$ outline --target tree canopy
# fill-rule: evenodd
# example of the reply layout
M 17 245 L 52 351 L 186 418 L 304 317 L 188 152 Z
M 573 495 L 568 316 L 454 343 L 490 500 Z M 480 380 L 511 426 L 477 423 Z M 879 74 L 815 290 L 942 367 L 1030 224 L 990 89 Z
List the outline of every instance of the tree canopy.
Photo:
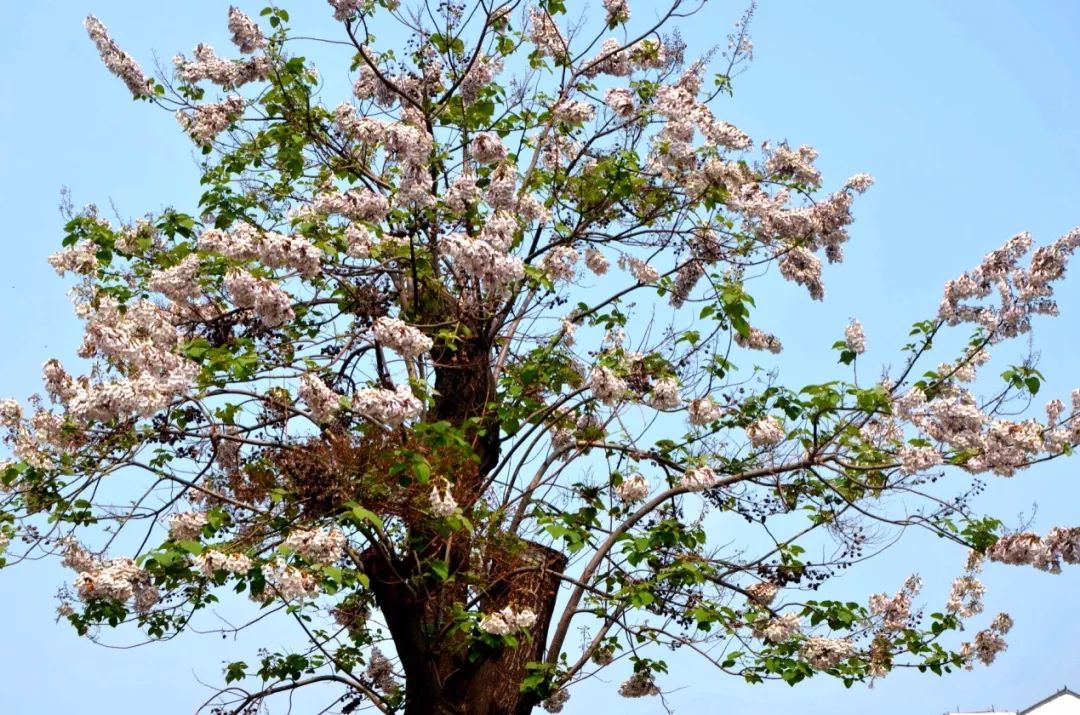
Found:
M 0 567 L 48 556 L 72 570 L 58 612 L 84 637 L 115 627 L 158 642 L 203 625 L 216 604 L 295 630 L 305 647 L 228 663 L 206 713 L 260 713 L 299 688 L 323 689 L 332 709 L 447 715 L 505 715 L 562 710 L 575 684 L 605 669 L 618 674 L 621 697 L 663 697 L 668 650 L 692 651 L 724 673 L 751 682 L 833 676 L 851 686 L 905 667 L 940 673 L 995 660 L 1013 621 L 1001 613 L 976 630 L 984 589 L 977 577 L 985 560 L 1052 571 L 1080 560 L 1080 527 L 1016 532 L 971 504 L 989 481 L 1071 453 L 1080 436 L 1080 390 L 1032 415 L 1043 379 L 1026 344 L 1034 318 L 1058 313 L 1052 293 L 1080 239 L 1079 229 L 1042 248 L 1021 233 L 945 286 L 938 313 L 915 323 L 894 369 L 866 368 L 864 328 L 854 319 L 832 347 L 848 379 L 788 387 L 767 363 L 782 341 L 757 324 L 752 290 L 776 274 L 823 301 L 823 263 L 841 263 L 857 198 L 874 183 L 867 173 L 829 184 L 815 166 L 814 148 L 757 140 L 715 115 L 752 53 L 748 10 L 721 47 L 691 51 L 679 37 L 678 22 L 702 14 L 703 1 L 670 0 L 632 18 L 627 0 L 604 0 L 596 13 L 562 0 L 456 1 L 328 0 L 340 34 L 331 41 L 354 81 L 352 96 L 330 98 L 284 8 L 269 6 L 256 18 L 231 7 L 227 21 L 238 58 L 225 58 L 203 43 L 150 78 L 93 15 L 84 24 L 105 65 L 142 102 L 172 111 L 202 157 L 199 203 L 124 222 L 68 207 L 63 249 L 48 259 L 61 276 L 74 276 L 73 304 L 86 329 L 77 372 L 52 359 L 44 365 L 45 397 L 0 401 L 0 424 L 13 457 L 0 466 Z M 886 593 L 819 599 L 819 587 L 912 529 L 935 533 L 959 564 L 948 603 L 920 605 L 917 575 Z M 983 369 L 999 349 L 1005 361 L 1000 380 Z

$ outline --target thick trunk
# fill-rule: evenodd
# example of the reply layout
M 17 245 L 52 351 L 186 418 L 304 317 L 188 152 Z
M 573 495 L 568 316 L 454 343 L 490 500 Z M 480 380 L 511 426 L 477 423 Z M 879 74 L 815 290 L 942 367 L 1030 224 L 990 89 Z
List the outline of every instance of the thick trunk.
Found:
M 559 577 L 567 564 L 567 556 L 543 545 L 530 543 L 520 557 L 521 568 L 530 569 L 515 575 L 505 588 L 493 593 L 489 603 L 484 604 L 486 610 L 497 610 L 512 603 L 517 609 L 531 608 L 538 619 L 530 630 L 531 640 L 522 638 L 517 649 L 506 649 L 482 665 L 470 683 L 466 693 L 464 712 L 468 715 L 528 715 L 538 702 L 521 694 L 520 685 L 528 673 L 526 667 L 529 662 L 543 662 L 548 629 L 552 618 L 559 587 Z
M 420 553 L 390 564 L 373 549 L 364 554 L 365 567 L 406 676 L 406 715 L 528 715 L 538 703 L 521 693 L 521 684 L 528 673 L 526 664 L 543 660 L 548 628 L 554 611 L 561 573 L 566 565 L 566 556 L 545 546 L 526 542 L 519 552 L 501 555 L 497 566 L 491 566 L 488 586 L 479 607 L 487 613 L 511 606 L 518 610 L 531 609 L 538 617 L 528 637 L 520 633 L 518 648 L 505 648 L 484 661 L 470 662 L 460 634 L 439 639 L 455 605 L 468 601 L 470 592 L 464 578 L 436 583 L 417 571 L 417 563 L 429 558 L 446 558 L 451 573 L 485 571 L 490 565 L 469 563 L 474 556 L 468 533 L 456 533 L 447 556 L 442 556 L 445 545 L 425 534 L 419 541 L 430 541 L 433 553 Z M 428 417 L 461 426 L 469 425 L 466 435 L 480 459 L 479 469 L 454 485 L 454 496 L 467 512 L 481 495 L 482 485 L 499 460 L 499 432 L 497 420 L 486 409 L 497 393 L 491 369 L 491 347 L 476 337 L 458 342 L 453 349 L 438 345 L 431 354 L 435 368 L 436 401 Z M 469 424 L 472 418 L 481 418 L 481 425 Z

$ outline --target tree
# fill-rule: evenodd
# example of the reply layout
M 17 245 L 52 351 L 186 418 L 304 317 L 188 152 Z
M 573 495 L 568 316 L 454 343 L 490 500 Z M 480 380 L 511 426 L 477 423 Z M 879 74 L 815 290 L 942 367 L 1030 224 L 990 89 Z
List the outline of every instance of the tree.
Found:
M 1011 532 L 970 505 L 986 474 L 1005 476 L 1069 453 L 1080 438 L 1080 393 L 1046 404 L 1046 419 L 1012 419 L 1030 406 L 1043 381 L 1029 352 L 977 397 L 972 383 L 994 349 L 1030 332 L 1033 316 L 1054 314 L 1053 288 L 1080 239 L 1080 229 L 1036 251 L 1023 233 L 948 284 L 937 316 L 915 323 L 899 369 L 868 385 L 854 375 L 867 341 L 857 320 L 833 346 L 852 379 L 789 389 L 749 351 L 781 352 L 781 341 L 752 324 L 754 301 L 747 287 L 769 267 L 823 300 L 822 261 L 841 262 L 854 199 L 873 183 L 864 173 L 825 194 L 812 147 L 756 144 L 709 109 L 751 55 L 747 12 L 723 52 L 691 61 L 671 25 L 702 7 L 674 0 L 650 22 L 631 20 L 626 0 L 603 0 L 604 17 L 569 18 L 562 0 L 444 3 L 407 8 L 392 0 L 330 0 L 355 77 L 354 97 L 330 109 L 319 101 L 323 83 L 290 39 L 288 11 L 268 6 L 259 23 L 233 8 L 227 19 L 241 60 L 223 59 L 205 44 L 152 80 L 91 15 L 85 24 L 106 65 L 141 100 L 171 110 L 203 154 L 203 195 L 192 215 L 174 209 L 114 226 L 91 207 L 68 216 L 64 249 L 49 259 L 60 274 L 76 274 L 75 309 L 87 325 L 80 355 L 93 365 L 78 378 L 53 359 L 44 365 L 46 399 L 0 402 L 0 419 L 14 458 L 1 467 L 0 566 L 54 554 L 76 573 L 59 609 L 82 636 L 106 627 L 140 628 L 151 642 L 193 628 L 208 607 L 227 599 L 254 622 L 274 618 L 297 629 L 306 648 L 226 665 L 222 690 L 202 707 L 217 713 L 254 713 L 301 688 L 333 686 L 342 713 L 367 708 L 418 715 L 503 715 L 562 710 L 573 684 L 608 666 L 622 672 L 621 696 L 662 696 L 665 647 L 690 650 L 749 683 L 827 674 L 852 685 L 906 666 L 941 673 L 994 660 L 1012 623 L 1003 613 L 964 644 L 953 634 L 983 610 L 982 560 L 1050 569 L 1080 561 L 1080 528 Z M 928 615 L 914 605 L 921 583 L 913 576 L 894 593 L 815 600 L 813 592 L 844 568 L 881 552 L 905 529 L 927 530 L 969 554 L 947 604 Z M 969 337 L 939 366 L 923 367 L 941 337 L 962 330 Z M 720 518 L 745 522 L 745 540 L 710 528 Z M 405 47 L 377 49 L 383 31 L 409 36 Z

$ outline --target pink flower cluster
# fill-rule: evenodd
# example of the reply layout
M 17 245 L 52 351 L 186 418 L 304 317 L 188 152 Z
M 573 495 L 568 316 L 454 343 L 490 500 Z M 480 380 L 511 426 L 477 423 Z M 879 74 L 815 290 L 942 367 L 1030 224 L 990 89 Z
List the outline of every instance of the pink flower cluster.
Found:
M 182 110 L 177 110 L 176 117 L 178 122 L 191 136 L 198 145 L 209 145 L 219 133 L 225 130 L 242 115 L 245 105 L 242 97 L 234 95 L 227 98 L 224 102 L 203 104 L 195 107 L 192 113 L 188 113 Z
M 1031 565 L 1041 570 L 1056 574 L 1061 572 L 1061 563 L 1074 564 L 1080 563 L 1080 527 L 1053 527 L 1044 538 L 1030 532 L 1015 533 L 1002 536 L 986 552 L 986 557 L 991 561 L 1014 565 Z
M 257 259 L 269 268 L 289 268 L 309 277 L 321 273 L 322 251 L 305 237 L 299 234 L 287 235 L 274 232 L 265 232 L 247 223 L 239 222 L 228 233 L 215 228 L 204 231 L 198 239 L 198 248 L 205 252 L 218 254 L 232 260 L 245 261 Z
M 298 398 L 307 404 L 312 415 L 316 422 L 323 424 L 330 422 L 339 408 L 341 396 L 332 390 L 318 377 L 309 373 L 302 376 L 297 393 Z
M 283 543 L 284 547 L 318 564 L 332 564 L 338 561 L 343 557 L 346 544 L 346 539 L 343 533 L 335 528 L 327 529 L 307 530 L 299 529 L 291 531 Z
M 118 46 L 108 33 L 106 28 L 95 16 L 91 15 L 84 20 L 84 25 L 90 38 L 95 44 L 105 65 L 110 72 L 121 79 L 136 98 L 147 97 L 151 96 L 153 91 L 153 82 L 145 76 L 134 58 Z
M 378 342 L 407 358 L 413 358 L 427 353 L 433 345 L 433 340 L 418 329 L 411 326 L 399 319 L 384 316 L 376 319 L 372 329 L 375 337 Z
M 179 80 L 189 84 L 194 84 L 206 80 L 226 90 L 235 90 L 250 82 L 266 80 L 270 70 L 270 58 L 265 55 L 259 55 L 245 61 L 236 62 L 217 56 L 212 46 L 201 42 L 193 51 L 195 61 L 190 61 L 181 54 L 174 57 L 173 63 Z
M 288 293 L 273 280 L 258 278 L 246 271 L 235 269 L 228 272 L 225 278 L 225 287 L 233 303 L 240 308 L 253 309 L 261 322 L 267 327 L 276 327 L 293 319 L 295 315 L 292 309 L 292 300 Z
M 353 411 L 381 424 L 396 426 L 419 416 L 423 408 L 423 403 L 413 395 L 411 389 L 406 385 L 399 385 L 393 390 L 371 388 L 358 391 L 353 398 Z

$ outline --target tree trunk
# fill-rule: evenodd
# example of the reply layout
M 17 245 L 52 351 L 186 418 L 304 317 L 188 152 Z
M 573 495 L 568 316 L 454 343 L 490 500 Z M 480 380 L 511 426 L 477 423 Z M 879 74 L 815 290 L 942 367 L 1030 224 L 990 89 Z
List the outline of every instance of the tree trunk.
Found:
M 429 534 L 417 534 L 419 541 L 432 544 L 433 553 L 421 553 L 390 563 L 374 547 L 362 555 L 376 600 L 384 615 L 405 675 L 406 715 L 528 715 L 538 702 L 521 692 L 521 683 L 528 674 L 527 663 L 543 661 L 548 631 L 559 589 L 559 577 L 568 562 L 565 554 L 531 541 L 487 564 L 468 563 L 474 557 L 468 533 L 456 533 L 447 556 L 442 555 L 443 544 Z M 478 417 L 484 422 L 465 431 L 480 459 L 479 470 L 454 485 L 454 496 L 467 512 L 481 495 L 483 483 L 498 463 L 500 447 L 498 419 L 486 410 L 497 391 L 491 368 L 491 347 L 482 340 L 483 330 L 475 329 L 474 337 L 456 342 L 453 348 L 438 345 L 430 352 L 435 366 L 436 399 L 429 416 L 432 421 L 446 420 L 459 427 Z M 483 661 L 470 662 L 460 633 L 440 641 L 439 634 L 449 620 L 454 603 L 465 603 L 471 594 L 465 579 L 437 583 L 416 570 L 427 558 L 447 558 L 451 573 L 476 572 L 487 573 L 487 583 L 480 609 L 489 613 L 512 605 L 516 610 L 531 609 L 537 617 L 529 635 L 520 633 L 518 648 L 504 648 Z

